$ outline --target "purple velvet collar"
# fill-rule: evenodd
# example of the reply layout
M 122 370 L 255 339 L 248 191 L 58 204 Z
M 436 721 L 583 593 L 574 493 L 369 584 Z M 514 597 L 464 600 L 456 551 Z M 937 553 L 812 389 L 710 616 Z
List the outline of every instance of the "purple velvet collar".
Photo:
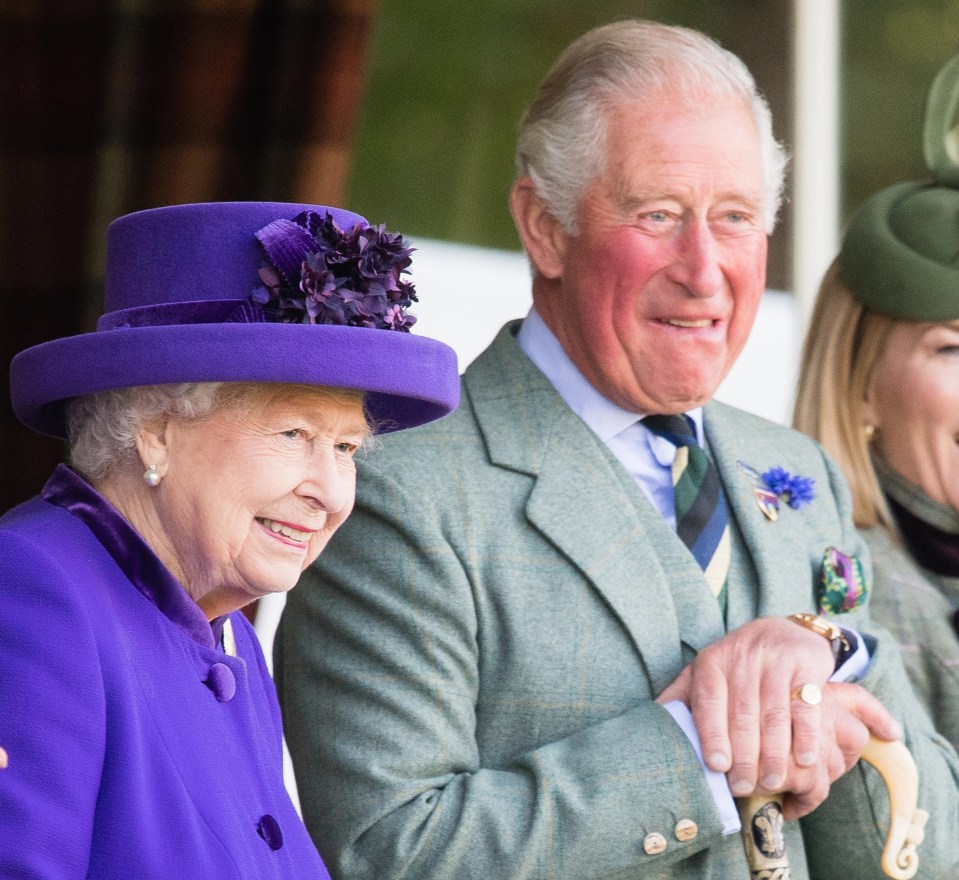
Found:
M 158 558 L 143 539 L 109 502 L 95 491 L 83 478 L 65 465 L 59 465 L 51 476 L 41 493 L 42 499 L 66 510 L 81 520 L 101 543 L 133 585 L 172 622 L 205 647 L 214 648 L 219 642 L 224 618 L 217 618 L 211 625 L 197 604 Z

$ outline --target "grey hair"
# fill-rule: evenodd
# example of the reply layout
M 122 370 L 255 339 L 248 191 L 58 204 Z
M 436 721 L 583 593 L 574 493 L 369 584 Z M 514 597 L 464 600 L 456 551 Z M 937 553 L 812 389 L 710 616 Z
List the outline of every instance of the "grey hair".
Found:
M 699 31 L 647 21 L 623 20 L 591 30 L 565 48 L 542 82 L 536 96 L 519 123 L 516 157 L 517 177 L 529 176 L 539 197 L 568 234 L 577 234 L 577 208 L 590 182 L 605 173 L 606 123 L 611 110 L 623 103 L 666 94 L 689 107 L 702 106 L 704 98 L 726 95 L 741 98 L 751 111 L 759 134 L 765 187 L 764 220 L 767 234 L 773 231 L 782 198 L 787 157 L 784 148 L 774 138 L 770 109 L 742 60 Z
M 328 393 L 331 398 L 362 401 L 364 392 L 348 389 L 266 383 L 201 382 L 132 387 L 105 391 L 76 398 L 67 406 L 67 426 L 71 465 L 88 480 L 96 484 L 123 467 L 139 463 L 136 447 L 136 437 L 146 425 L 169 419 L 199 421 L 224 408 L 243 413 L 265 393 L 306 388 L 314 392 Z

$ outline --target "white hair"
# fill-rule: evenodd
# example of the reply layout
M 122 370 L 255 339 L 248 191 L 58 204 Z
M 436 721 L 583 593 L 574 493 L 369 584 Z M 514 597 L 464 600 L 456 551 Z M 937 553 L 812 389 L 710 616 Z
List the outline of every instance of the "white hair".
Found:
M 699 31 L 647 21 L 625 20 L 597 28 L 577 39 L 560 55 L 540 85 L 536 96 L 519 123 L 516 157 L 517 175 L 530 177 L 537 194 L 568 234 L 577 234 L 577 208 L 590 182 L 605 173 L 606 129 L 609 112 L 622 103 L 666 96 L 688 107 L 701 107 L 708 98 L 725 95 L 741 99 L 750 109 L 759 135 L 765 188 L 764 221 L 767 234 L 773 231 L 784 188 L 786 153 L 773 134 L 770 109 L 742 60 Z
M 269 383 L 203 382 L 131 387 L 105 391 L 76 398 L 67 406 L 67 427 L 71 465 L 90 482 L 100 482 L 122 468 L 141 465 L 136 449 L 136 437 L 146 425 L 170 419 L 198 421 L 224 409 L 243 413 L 266 395 L 301 389 L 327 394 L 333 399 L 363 401 L 363 392 L 349 389 Z

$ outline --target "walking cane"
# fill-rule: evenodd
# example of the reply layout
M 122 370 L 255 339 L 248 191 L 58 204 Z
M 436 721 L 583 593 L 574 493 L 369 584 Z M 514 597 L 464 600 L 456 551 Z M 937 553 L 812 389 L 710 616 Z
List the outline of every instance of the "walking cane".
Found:
M 911 754 L 901 741 L 886 742 L 872 737 L 861 757 L 879 772 L 888 790 L 890 805 L 890 825 L 880 862 L 884 875 L 895 880 L 908 880 L 917 873 L 919 861 L 916 849 L 923 839 L 928 812 L 917 808 L 918 792 L 918 772 Z M 782 795 L 740 798 L 737 803 L 742 821 L 742 831 L 751 880 L 791 880 L 791 876 L 783 831 Z

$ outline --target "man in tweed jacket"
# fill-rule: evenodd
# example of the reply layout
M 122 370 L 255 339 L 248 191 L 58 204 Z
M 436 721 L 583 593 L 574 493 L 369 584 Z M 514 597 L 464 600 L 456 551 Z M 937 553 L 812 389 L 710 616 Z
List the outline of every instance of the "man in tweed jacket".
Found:
M 357 510 L 290 599 L 277 638 L 276 671 L 305 820 L 338 880 L 748 878 L 733 795 L 782 791 L 793 879 L 875 880 L 889 811 L 885 787 L 859 756 L 870 732 L 886 739 L 903 736 L 920 769 L 920 805 L 931 813 L 919 877 L 959 877 L 959 762 L 914 701 L 895 646 L 875 631 L 856 595 L 842 618 L 843 649 L 786 617 L 797 612 L 836 611 L 823 588 L 823 556 L 833 547 L 870 581 L 865 549 L 850 521 L 848 494 L 837 471 L 809 439 L 709 400 L 746 341 L 764 286 L 766 240 L 777 210 L 783 163 L 765 107 L 742 63 L 696 32 L 643 22 L 622 22 L 584 35 L 558 59 L 521 124 L 512 211 L 533 270 L 533 310 L 521 324 L 509 324 L 464 375 L 461 409 L 440 423 L 390 438 L 360 464 Z M 638 422 L 648 414 L 685 414 L 717 467 L 727 500 L 731 543 L 725 611 L 672 523 L 671 445 Z M 823 691 L 819 705 L 794 697 L 802 684 Z M 785 486 L 765 475 L 778 466 L 788 472 Z

